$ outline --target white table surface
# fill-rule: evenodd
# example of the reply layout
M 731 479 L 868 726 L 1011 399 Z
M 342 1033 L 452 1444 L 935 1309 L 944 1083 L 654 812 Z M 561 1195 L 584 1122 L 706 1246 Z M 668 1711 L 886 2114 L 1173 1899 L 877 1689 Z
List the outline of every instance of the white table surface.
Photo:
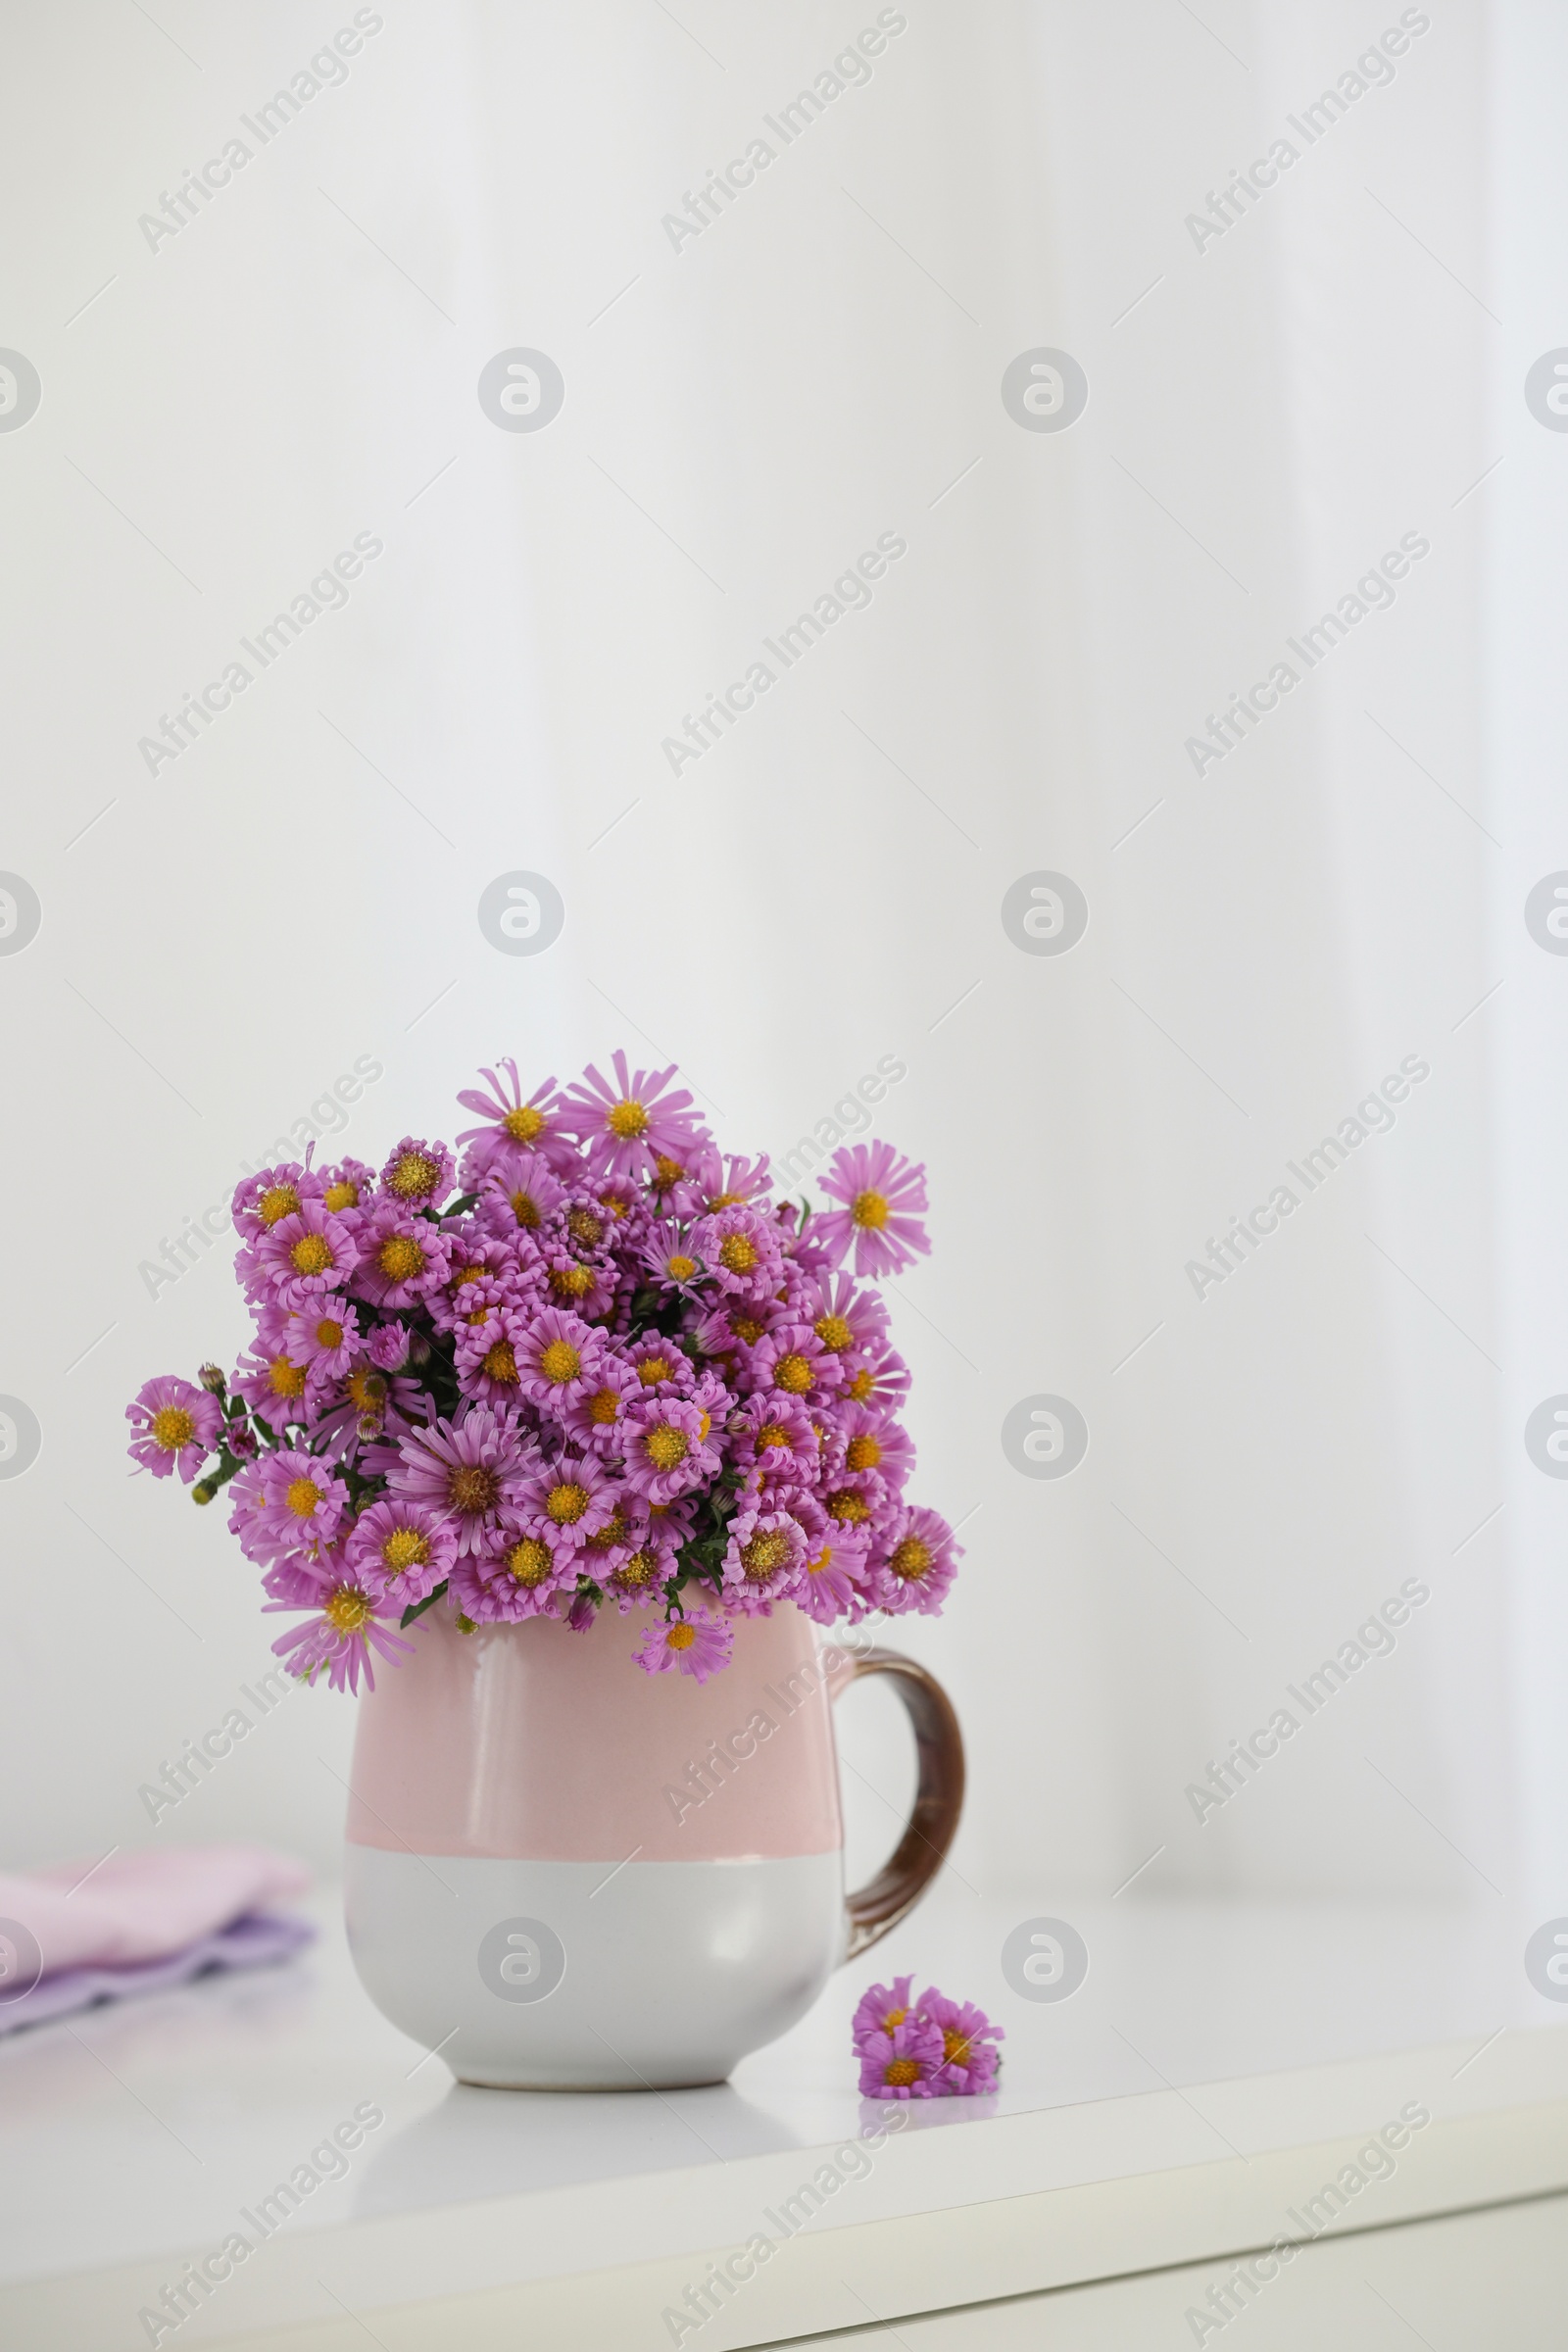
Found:
M 451 2341 L 452 2309 L 469 2311 L 463 2343 L 515 2342 L 518 2316 L 553 2317 L 550 2341 L 668 2344 L 662 2312 L 707 2252 L 744 2243 L 832 2147 L 861 2133 L 875 2111 L 857 2096 L 848 2019 L 865 1984 L 906 1968 L 980 2002 L 1007 2028 L 1003 2086 L 992 2098 L 924 2103 L 757 2283 L 687 2341 L 721 2347 L 1142 2268 L 1267 2241 L 1324 2177 L 1322 2152 L 1422 2102 L 1435 2120 L 1353 2218 L 1368 2227 L 1568 2184 L 1568 2016 L 1530 1988 L 1520 1960 L 1529 1924 L 1490 1911 L 1213 1903 L 983 1903 L 951 1883 L 870 1956 L 840 1974 L 809 2017 L 722 2086 L 672 2094 L 536 2094 L 467 2089 L 379 2017 L 357 1987 L 330 1896 L 320 1899 L 321 1941 L 295 1963 L 96 2011 L 0 2039 L 0 2333 L 10 2352 L 127 2352 L 149 2340 L 136 2316 L 188 2258 L 213 2248 L 363 2101 L 380 2106 L 386 2122 L 168 2342 L 297 2342 L 305 2348 Z M 1090 1978 L 1066 2002 L 1025 2003 L 1003 1983 L 999 1950 L 1009 1928 L 1035 1912 L 1067 1915 L 1089 1942 Z M 870 2294 L 829 2277 L 858 2264 Z

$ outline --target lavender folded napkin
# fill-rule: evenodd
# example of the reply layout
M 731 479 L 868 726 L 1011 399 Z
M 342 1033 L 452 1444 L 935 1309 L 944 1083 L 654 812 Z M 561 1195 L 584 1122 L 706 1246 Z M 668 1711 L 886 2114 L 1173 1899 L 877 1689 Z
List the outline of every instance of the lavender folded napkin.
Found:
M 0 1875 L 0 2034 L 106 2000 L 166 1988 L 214 1970 L 247 1968 L 282 1960 L 313 1939 L 316 1930 L 304 1919 L 270 1908 L 276 1899 L 304 1891 L 309 1874 L 294 1859 L 257 1848 L 211 1846 L 112 1854 L 98 1866 L 59 1865 L 28 1875 Z

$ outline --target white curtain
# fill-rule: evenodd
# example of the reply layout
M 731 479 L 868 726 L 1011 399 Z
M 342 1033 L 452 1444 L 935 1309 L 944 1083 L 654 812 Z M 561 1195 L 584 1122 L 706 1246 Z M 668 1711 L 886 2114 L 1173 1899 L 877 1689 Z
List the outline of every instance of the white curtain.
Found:
M 744 13 L 710 0 L 368 9 L 340 77 L 318 12 L 83 5 L 8 12 L 17 344 L 40 370 L 39 414 L 0 446 L 13 669 L 5 858 L 40 894 L 39 937 L 0 969 L 11 1074 L 9 1390 L 37 1411 L 40 1458 L 0 1492 L 8 1618 L 0 1738 L 18 1860 L 154 1836 L 136 1792 L 265 1663 L 270 1623 L 218 1518 L 122 1468 L 120 1407 L 144 1375 L 235 1348 L 243 1319 L 219 1250 L 150 1291 L 146 1267 L 272 1137 L 367 1061 L 344 1146 L 373 1159 L 403 1133 L 451 1132 L 455 1090 L 500 1052 L 563 1079 L 614 1047 L 681 1064 L 728 1147 L 791 1152 L 879 1065 L 899 1064 L 876 1125 L 930 1167 L 934 1251 L 896 1301 L 924 1497 L 962 1522 L 968 1561 L 946 1619 L 897 1630 L 952 1686 L 973 1747 L 961 1871 L 985 1891 L 1151 1892 L 1385 1893 L 1496 1905 L 1561 1892 L 1560 1489 L 1524 1455 L 1524 1415 L 1568 1381 L 1560 1341 L 1555 1061 L 1564 968 L 1524 932 L 1524 893 L 1567 858 L 1552 719 L 1564 443 L 1525 411 L 1524 368 L 1563 335 L 1549 271 L 1564 28 L 1544 4 L 1366 13 L 1145 1 Z M 155 1834 L 268 1837 L 332 1861 L 352 1710 L 302 1694 Z M 172 761 L 137 749 L 362 532 L 383 552 Z M 887 1839 L 909 1767 L 869 1693 L 846 1729 L 857 1851 Z M 557 884 L 566 926 L 537 958 L 498 955 L 475 920 L 484 887 L 518 869 Z M 549 354 L 566 398 L 543 431 L 499 431 L 475 393 L 481 368 L 514 348 Z M 1022 430 L 1000 397 L 1009 362 L 1065 350 L 1088 375 L 1088 408 L 1064 432 Z M 1090 1446 L 1066 1478 L 1021 1477 L 1002 1449 L 1004 1418 L 1037 1395 L 1077 1405 Z M 1042 870 L 1078 884 L 1089 928 L 1061 956 L 1020 953 L 1001 919 L 1008 888 Z M 140 224 L 231 136 L 254 152 L 171 236 Z M 894 540 L 876 582 L 786 665 L 779 633 Z M 758 662 L 774 675 L 696 760 L 664 748 Z M 1220 1803 L 1190 1790 L 1282 1709 L 1299 1720 Z M 1210 1247 L 1284 1186 L 1293 1207 L 1217 1281 Z M 1215 198 L 1283 139 L 1289 164 L 1215 233 Z M 1279 662 L 1297 677 L 1226 749 L 1217 721 Z M 761 140 L 774 152 L 691 233 L 710 175 Z M 322 82 L 261 142 L 241 126 L 300 74 Z M 1340 1660 L 1314 1712 L 1288 1694 Z M 1336 612 L 1312 665 L 1290 643 Z M 1356 1635 L 1406 1589 L 1396 1632 Z M 1337 1138 L 1315 1187 L 1290 1168 Z

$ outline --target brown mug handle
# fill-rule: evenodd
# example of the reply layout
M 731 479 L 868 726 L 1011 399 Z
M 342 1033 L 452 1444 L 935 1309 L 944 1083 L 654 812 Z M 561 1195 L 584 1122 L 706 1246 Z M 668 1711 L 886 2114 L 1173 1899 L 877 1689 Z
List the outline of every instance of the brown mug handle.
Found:
M 917 1750 L 917 1787 L 913 1810 L 893 1855 L 871 1882 L 846 1896 L 849 1932 L 844 1961 L 854 1959 L 887 1935 L 914 1906 L 945 1860 L 956 1830 L 962 1806 L 965 1782 L 964 1750 L 956 1711 L 941 1685 L 918 1662 L 880 1647 L 849 1653 L 850 1669 L 837 1690 L 865 1675 L 889 1675 L 909 1719 Z

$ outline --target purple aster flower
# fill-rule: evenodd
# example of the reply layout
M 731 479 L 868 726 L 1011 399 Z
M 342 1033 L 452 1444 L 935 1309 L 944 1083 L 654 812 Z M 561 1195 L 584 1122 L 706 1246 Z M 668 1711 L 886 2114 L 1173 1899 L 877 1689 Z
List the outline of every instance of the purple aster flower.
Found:
M 721 1620 L 697 1614 L 651 1626 L 634 1655 L 637 1663 L 650 1673 L 676 1671 L 693 1677 L 701 1684 L 730 1663 L 734 1639 L 730 1627 Z
M 612 1350 L 606 1350 L 596 1385 L 577 1398 L 550 1405 L 553 1416 L 579 1446 L 592 1447 L 602 1458 L 610 1459 L 620 1455 L 627 1408 L 643 1393 L 633 1368 Z
M 707 1271 L 683 1229 L 674 1219 L 656 1220 L 652 1227 L 640 1262 L 662 1292 L 684 1298 L 693 1298 Z
M 856 1275 L 896 1273 L 931 1249 L 919 1215 L 927 1206 L 923 1167 L 909 1162 L 885 1143 L 874 1142 L 838 1151 L 822 1183 L 823 1192 L 845 1203 L 841 1210 L 816 1216 L 810 1224 L 813 1238 L 835 1265 L 842 1262 L 854 1243 Z
M 795 1597 L 805 1573 L 807 1538 L 798 1521 L 785 1511 L 762 1506 L 748 1498 L 735 1513 L 729 1524 L 729 1544 L 721 1567 L 726 1599 L 745 1614 L 770 1614 L 773 1601 Z
M 977 2004 L 954 2002 L 933 1986 L 921 1997 L 919 2013 L 942 2034 L 945 2058 L 936 2078 L 934 2095 L 973 2095 L 994 2089 L 1001 2057 L 994 2044 L 1006 2036 L 1003 2028 L 993 2025 Z
M 324 1189 L 320 1175 L 308 1170 L 302 1163 L 283 1163 L 249 1176 L 237 1186 L 232 1198 L 232 1214 L 236 1229 L 246 1241 L 256 1243 L 285 1217 L 297 1212 L 307 1199 L 319 1199 Z
M 887 1492 L 901 1492 L 914 1465 L 914 1446 L 901 1425 L 878 1412 L 852 1401 L 835 1401 L 832 1472 L 868 1487 L 873 1476 Z
M 782 1257 L 774 1224 L 757 1209 L 743 1204 L 728 1205 L 703 1217 L 693 1229 L 692 1243 L 720 1292 L 745 1298 L 768 1294 L 777 1289 L 782 1273 Z
M 449 1275 L 440 1290 L 429 1295 L 424 1304 L 437 1331 L 450 1332 L 471 1305 L 466 1294 L 473 1286 L 502 1284 L 515 1279 L 516 1260 L 514 1249 L 508 1242 L 489 1233 L 471 1217 L 447 1222 L 443 1228 L 450 1245 Z
M 372 1202 L 376 1181 L 374 1169 L 355 1159 L 349 1158 L 317 1172 L 320 1181 L 322 1205 L 330 1212 L 343 1218 L 356 1230 Z
M 481 1181 L 474 1216 L 482 1231 L 514 1245 L 518 1237 L 532 1237 L 541 1233 L 564 1200 L 565 1189 L 560 1177 L 542 1153 L 519 1152 L 494 1159 Z
M 567 1091 L 560 1122 L 581 1140 L 593 1170 L 614 1177 L 661 1177 L 660 1159 L 671 1162 L 674 1180 L 683 1178 L 685 1166 L 708 1137 L 692 1109 L 693 1097 L 686 1092 L 665 1093 L 675 1067 L 660 1072 L 630 1071 L 625 1054 L 618 1050 L 612 1057 L 617 1085 L 612 1088 L 593 1064 L 585 1070 L 583 1081 Z
M 324 1666 L 330 1688 L 357 1692 L 362 1672 L 368 1688 L 374 1690 L 371 1650 L 395 1664 L 413 1648 L 384 1621 L 394 1613 L 391 1604 L 379 1602 L 345 1572 L 330 1582 L 324 1580 L 317 1616 L 280 1637 L 270 1645 L 297 1678 L 310 1683 Z M 270 1610 L 298 1605 L 297 1601 L 274 1599 L 263 1605 Z
M 439 1511 L 402 1496 L 376 1501 L 357 1519 L 344 1546 L 344 1557 L 355 1581 L 374 1599 L 396 1601 L 401 1609 L 424 1598 L 448 1576 L 456 1554 L 456 1537 L 449 1521 Z
M 699 1196 L 704 1211 L 710 1213 L 737 1203 L 756 1203 L 762 1200 L 772 1187 L 767 1153 L 754 1160 L 738 1155 L 721 1155 L 715 1146 L 706 1144 L 693 1160 L 688 1179 Z
M 793 1596 L 804 1613 L 819 1624 L 832 1624 L 842 1616 L 857 1622 L 870 1607 L 868 1555 L 863 1538 L 834 1528 L 830 1536 L 808 1545 L 805 1573 Z
M 705 1408 L 664 1389 L 647 1394 L 633 1402 L 626 1413 L 623 1456 L 627 1482 L 652 1503 L 668 1502 L 716 1475 L 721 1460 L 713 1435 L 712 1417 Z
M 349 1494 L 329 1463 L 312 1452 L 282 1447 L 265 1456 L 240 1477 L 252 1483 L 252 1497 L 245 1530 L 235 1529 L 259 1547 L 252 1555 L 281 1558 L 298 1555 L 313 1562 L 320 1559 L 336 1542 L 348 1512 Z
M 494 1548 L 504 1515 L 537 1461 L 537 1449 L 526 1436 L 484 1404 L 462 1407 L 456 1424 L 442 1419 L 402 1438 L 397 1461 L 387 1473 L 391 1493 L 447 1514 L 456 1527 L 459 1552 L 465 1554 Z
M 877 2034 L 888 2035 L 910 2015 L 915 2006 L 911 1996 L 912 1978 L 911 1974 L 895 1978 L 891 1985 L 878 1984 L 868 1988 L 858 2005 L 852 2024 L 852 2037 L 858 2053 L 870 2037 Z
M 817 1285 L 818 1303 L 810 1319 L 817 1338 L 834 1353 L 858 1359 L 887 1346 L 888 1318 L 887 1306 L 876 1292 L 860 1287 L 846 1275 L 824 1276 Z
M 517 1487 L 507 1515 L 522 1533 L 546 1544 L 558 1561 L 576 1560 L 589 1540 L 608 1526 L 614 1513 L 617 1490 L 600 1461 L 592 1453 L 582 1456 L 559 1456 L 545 1461 Z
M 500 1286 L 475 1285 L 468 1294 L 474 1303 L 455 1327 L 455 1362 L 459 1386 L 466 1393 L 497 1406 L 514 1405 L 522 1396 L 516 1349 L 527 1334 L 529 1318 L 522 1309 L 510 1303 Z
M 240 1358 L 231 1386 L 253 1414 L 259 1416 L 275 1435 L 289 1421 L 304 1421 L 307 1412 L 306 1399 L 308 1377 L 305 1367 L 292 1361 L 279 1346 L 277 1352 L 250 1352 Z
M 542 1539 L 505 1528 L 487 1548 L 458 1562 L 452 1572 L 448 1595 L 457 1609 L 475 1624 L 514 1623 L 541 1615 L 559 1615 L 560 1598 L 573 1591 L 578 1577 L 575 1556 L 565 1551 L 559 1555 Z
M 344 1380 L 365 1348 L 355 1307 L 343 1299 L 320 1297 L 290 1316 L 286 1347 L 288 1357 L 306 1370 L 308 1392 L 318 1392 L 324 1383 Z
M 749 1369 L 753 1388 L 758 1395 L 776 1390 L 799 1401 L 813 1404 L 831 1395 L 842 1384 L 843 1372 L 839 1358 L 826 1348 L 808 1324 L 789 1323 L 764 1333 L 752 1349 Z
M 872 1585 L 877 1604 L 891 1615 L 914 1611 L 936 1615 L 955 1578 L 961 1547 L 956 1544 L 951 1527 L 939 1513 L 920 1505 L 897 1509 L 880 1537 L 872 1561 Z
M 208 1453 L 215 1449 L 221 1423 L 221 1412 L 215 1396 L 176 1376 L 160 1376 L 145 1383 L 125 1412 L 136 1433 L 128 1448 L 131 1458 L 160 1478 L 176 1471 L 184 1484 L 191 1484 Z
M 360 1235 L 361 1258 L 353 1276 L 354 1291 L 384 1311 L 398 1311 L 414 1304 L 445 1284 L 450 1274 L 451 1244 L 434 1220 L 406 1210 L 395 1200 L 382 1200 L 372 1210 Z
M 537 1250 L 537 1271 L 545 1293 L 556 1306 L 591 1321 L 602 1317 L 612 1311 L 617 1291 L 618 1269 L 608 1253 L 584 1252 L 542 1239 Z
M 733 1460 L 744 1469 L 756 1468 L 776 1478 L 814 1479 L 818 1460 L 818 1438 L 809 1412 L 794 1398 L 776 1389 L 752 1397 L 730 1417 L 727 1425 Z
M 559 1113 L 564 1101 L 553 1076 L 524 1100 L 515 1060 L 506 1056 L 499 1061 L 499 1071 L 482 1068 L 478 1075 L 487 1082 L 488 1093 L 474 1089 L 461 1091 L 456 1100 L 485 1123 L 460 1132 L 456 1141 L 473 1147 L 466 1157 L 466 1185 L 476 1174 L 482 1176 L 496 1157 L 520 1152 L 536 1152 L 549 1165 L 567 1173 L 578 1164 L 578 1152 Z
M 585 1545 L 580 1565 L 609 1597 L 614 1599 L 622 1616 L 633 1606 L 645 1606 L 663 1601 L 665 1582 L 675 1572 L 679 1538 L 664 1518 L 638 1509 L 637 1499 L 623 1491 L 611 1523 Z
M 643 1393 L 672 1394 L 688 1397 L 694 1393 L 696 1378 L 691 1361 L 674 1339 L 649 1333 L 625 1350 L 623 1359 Z
M 445 1144 L 406 1136 L 392 1152 L 381 1172 L 380 1183 L 384 1197 L 399 1203 L 407 1211 L 437 1208 L 452 1191 L 455 1174 L 453 1154 Z
M 924 2099 L 936 2095 L 936 2078 L 944 2062 L 944 2041 L 940 2030 L 914 2015 L 906 2016 L 889 2032 L 872 2032 L 857 2041 L 860 2065 L 859 2088 L 862 2095 L 877 2098 Z
M 608 1350 L 604 1334 L 575 1314 L 551 1305 L 530 1317 L 524 1332 L 513 1344 L 522 1396 L 535 1405 L 558 1415 L 601 1386 Z
M 907 1397 L 911 1383 L 908 1366 L 892 1348 L 874 1348 L 870 1353 L 857 1360 L 842 1392 L 848 1400 L 888 1411 L 896 1410 Z
M 300 1209 L 279 1220 L 260 1241 L 254 1254 L 279 1306 L 289 1310 L 301 1308 L 318 1296 L 343 1287 L 360 1255 L 354 1233 L 347 1221 L 329 1212 L 318 1199 L 304 1200 Z
M 372 1364 L 378 1369 L 388 1372 L 398 1371 L 409 1359 L 411 1336 L 408 1326 L 400 1321 L 394 1320 L 376 1326 L 369 1336 L 368 1350 Z

